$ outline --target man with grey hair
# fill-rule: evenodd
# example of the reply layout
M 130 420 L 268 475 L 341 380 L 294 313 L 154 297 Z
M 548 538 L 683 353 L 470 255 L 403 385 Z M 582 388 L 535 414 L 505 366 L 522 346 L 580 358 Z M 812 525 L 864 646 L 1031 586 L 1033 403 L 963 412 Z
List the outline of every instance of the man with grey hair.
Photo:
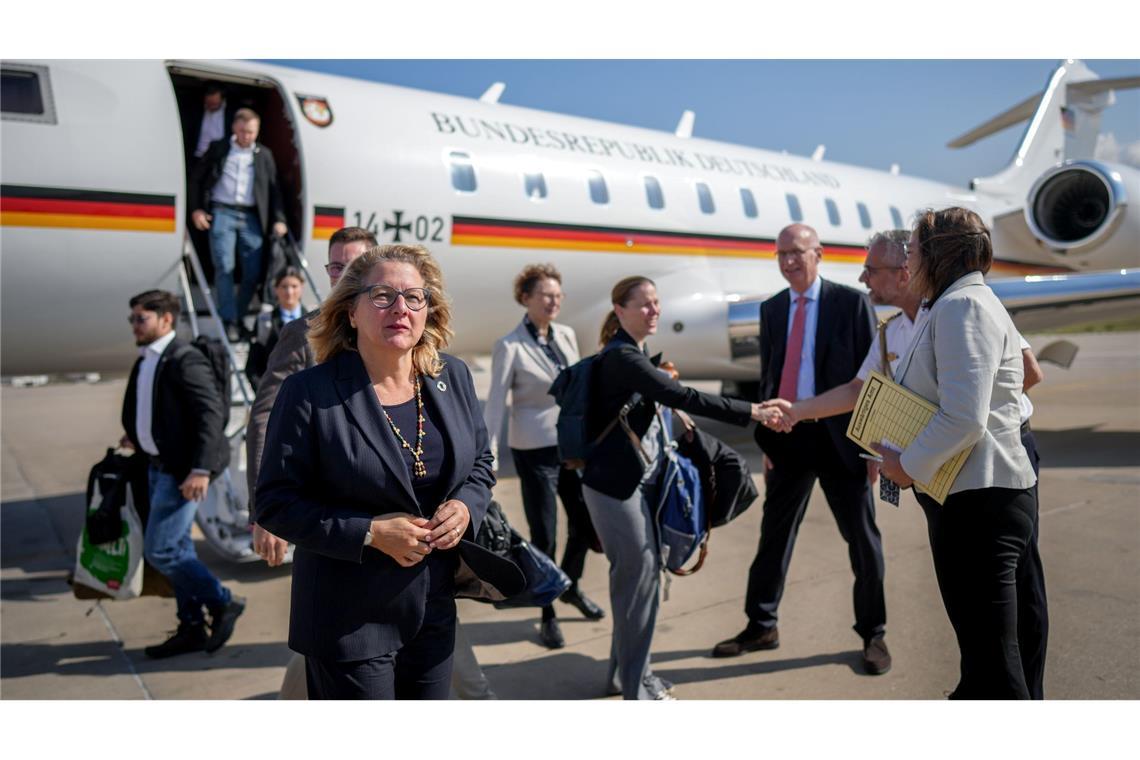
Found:
M 910 274 L 906 266 L 906 244 L 910 236 L 908 230 L 891 230 L 877 233 L 868 242 L 865 263 L 859 279 L 868 289 L 871 302 L 877 306 L 895 306 L 901 310 L 880 322 L 861 366 L 853 379 L 820 395 L 791 402 L 777 398 L 765 402 L 765 406 L 781 408 L 783 419 L 770 425 L 786 432 L 800 420 L 824 418 L 852 411 L 864 382 L 873 370 L 890 377 L 921 323 L 921 299 L 910 291 Z M 876 463 L 868 462 L 872 483 L 877 477 Z

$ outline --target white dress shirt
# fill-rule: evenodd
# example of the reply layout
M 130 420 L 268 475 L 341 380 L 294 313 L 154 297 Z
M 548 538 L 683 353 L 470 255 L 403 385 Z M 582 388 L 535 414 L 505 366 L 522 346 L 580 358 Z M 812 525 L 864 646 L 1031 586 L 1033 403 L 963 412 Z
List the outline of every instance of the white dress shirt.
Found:
M 300 304 L 291 311 L 279 307 L 279 310 L 283 325 L 287 324 L 292 321 L 301 317 L 302 313 L 301 305 Z
M 217 202 L 241 206 L 253 206 L 255 202 L 253 197 L 254 155 L 256 143 L 247 148 L 241 148 L 237 143 L 235 137 L 230 137 L 230 148 L 220 178 L 212 190 L 211 199 Z
M 194 153 L 194 157 L 200 157 L 204 154 L 211 143 L 224 138 L 226 133 L 225 124 L 225 101 L 216 111 L 205 111 L 202 118 L 198 142 Z
M 173 330 L 166 335 L 139 349 L 142 358 L 136 383 L 136 434 L 140 445 L 144 452 L 153 456 L 159 456 L 159 451 L 152 435 L 152 418 L 155 376 L 160 357 L 176 336 Z
M 790 303 L 788 317 L 787 339 L 790 338 L 797 307 L 796 299 L 804 295 L 808 300 L 805 304 L 805 328 L 800 360 L 800 366 L 797 381 L 797 399 L 805 399 L 815 396 L 814 361 L 814 351 L 818 318 L 818 307 L 821 289 L 821 280 L 818 276 L 805 293 L 799 293 L 789 287 Z
M 1020 414 L 1020 420 L 1022 424 L 1026 423 L 1030 418 L 1034 411 L 1034 407 L 1027 394 L 1023 391 L 1019 398 Z M 1020 348 L 1022 352 L 1031 347 L 1027 340 L 1019 332 L 1018 336 L 1020 343 Z
M 918 328 L 926 317 L 927 311 L 920 308 L 913 322 L 904 311 L 900 311 L 898 316 L 888 322 L 885 331 L 890 369 L 890 375 L 892 379 L 902 357 L 910 345 Z M 856 376 L 861 382 L 865 382 L 872 371 L 882 372 L 879 339 L 880 332 L 877 328 L 873 334 L 873 339 L 867 354 Z

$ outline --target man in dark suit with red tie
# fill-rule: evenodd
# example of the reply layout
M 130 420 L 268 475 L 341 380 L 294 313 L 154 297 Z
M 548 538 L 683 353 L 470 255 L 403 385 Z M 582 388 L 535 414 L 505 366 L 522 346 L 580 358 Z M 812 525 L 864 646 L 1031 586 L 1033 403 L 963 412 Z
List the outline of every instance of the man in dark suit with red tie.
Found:
M 759 424 L 754 435 L 765 456 L 766 491 L 758 552 L 750 568 L 745 608 L 750 623 L 740 634 L 716 645 L 712 656 L 727 657 L 778 646 L 777 613 L 797 533 L 814 486 L 819 481 L 847 546 L 854 575 L 855 630 L 862 638 L 865 671 L 876 675 L 890 669 L 890 656 L 885 644 L 884 562 L 866 462 L 859 457 L 859 448 L 845 437 L 850 413 L 816 421 L 802 421 L 786 434 Z M 817 395 L 853 379 L 871 343 L 875 324 L 870 302 L 861 291 L 821 279 L 817 271 L 823 252 L 816 230 L 802 223 L 784 227 L 777 239 L 778 265 L 789 287 L 762 303 L 760 332 L 761 398 L 779 397 L 792 401 Z

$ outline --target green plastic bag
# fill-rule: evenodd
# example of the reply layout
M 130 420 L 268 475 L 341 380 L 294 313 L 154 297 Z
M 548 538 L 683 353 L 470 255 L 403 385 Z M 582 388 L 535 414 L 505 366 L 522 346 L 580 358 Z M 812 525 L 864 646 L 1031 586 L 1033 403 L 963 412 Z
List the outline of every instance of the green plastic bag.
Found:
M 129 599 L 141 596 L 143 581 L 143 534 L 142 527 L 128 487 L 125 502 L 121 509 L 122 523 L 122 535 L 117 539 L 101 544 L 94 544 L 90 540 L 85 526 L 78 540 L 76 555 L 76 564 L 73 581 L 105 594 L 115 599 Z M 97 511 L 103 498 L 97 484 L 87 512 Z

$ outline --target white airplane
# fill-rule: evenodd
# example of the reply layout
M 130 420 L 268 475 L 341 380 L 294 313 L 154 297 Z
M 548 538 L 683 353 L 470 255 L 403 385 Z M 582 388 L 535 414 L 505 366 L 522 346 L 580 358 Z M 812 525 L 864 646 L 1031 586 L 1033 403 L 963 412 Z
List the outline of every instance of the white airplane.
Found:
M 323 264 L 328 234 L 347 223 L 367 226 L 383 240 L 424 243 L 442 262 L 460 325 L 452 351 L 482 354 L 518 317 L 510 292 L 512 277 L 526 261 L 550 260 L 563 271 L 569 296 L 562 314 L 588 346 L 605 312 L 611 284 L 632 272 L 654 277 L 663 299 L 667 327 L 656 341 L 691 378 L 748 379 L 756 370 L 749 337 L 756 334 L 759 300 L 784 287 L 773 258 L 774 236 L 786 223 L 801 219 L 817 227 L 825 247 L 823 276 L 856 285 L 866 239 L 876 230 L 906 226 L 915 209 L 956 204 L 974 207 L 992 224 L 998 259 L 991 276 L 1038 275 L 1010 305 L 1023 328 L 1075 320 L 1076 312 L 1052 307 L 1092 298 L 1115 309 L 1135 307 L 1136 277 L 1118 273 L 1093 287 L 1070 273 L 1140 266 L 1140 171 L 1091 160 L 1101 113 L 1115 88 L 1140 86 L 1140 77 L 1102 81 L 1078 60 L 1060 63 L 1043 92 L 958 140 L 963 145 L 1026 118 L 1030 122 L 1011 165 L 967 188 L 824 161 L 820 147 L 816 160 L 691 138 L 691 114 L 670 134 L 500 104 L 498 86 L 475 100 L 262 64 L 208 61 L 3 61 L 3 67 L 2 156 L 2 370 L 6 375 L 124 369 L 133 355 L 122 318 L 129 295 L 150 287 L 177 289 L 186 228 L 186 164 L 182 126 L 208 79 L 223 82 L 263 114 L 261 141 L 272 149 L 287 188 L 290 224 L 308 259 Z
M 1140 77 L 1101 80 L 1080 61 L 1061 62 L 1043 92 L 959 139 L 963 145 L 1022 120 L 1030 121 L 1011 165 L 967 188 L 826 161 L 823 146 L 804 158 L 692 137 L 693 115 L 685 114 L 672 134 L 501 104 L 498 82 L 476 100 L 257 63 L 179 60 L 4 60 L 0 145 L 2 277 L 0 370 L 6 375 L 127 369 L 134 351 L 123 319 L 130 295 L 154 286 L 180 291 L 187 234 L 187 162 L 183 131 L 210 80 L 226 83 L 230 98 L 249 102 L 262 116 L 261 141 L 273 151 L 287 195 L 289 224 L 307 259 L 323 264 L 330 233 L 346 224 L 371 228 L 383 242 L 422 242 L 439 257 L 455 307 L 457 335 L 449 351 L 469 355 L 483 353 L 520 318 L 511 295 L 512 279 L 525 262 L 552 261 L 563 273 L 568 296 L 561 315 L 590 350 L 615 281 L 636 272 L 657 280 L 665 324 L 655 343 L 690 377 L 747 381 L 756 376 L 759 302 L 785 286 L 774 260 L 774 239 L 782 226 L 801 219 L 818 229 L 825 249 L 822 276 L 856 286 L 868 237 L 877 230 L 905 227 L 916 209 L 962 204 L 976 209 L 992 226 L 997 257 L 991 278 L 1023 330 L 1135 311 L 1140 295 L 1140 235 L 1140 170 L 1092 160 L 1100 113 L 1111 103 L 1113 89 L 1140 86 Z

